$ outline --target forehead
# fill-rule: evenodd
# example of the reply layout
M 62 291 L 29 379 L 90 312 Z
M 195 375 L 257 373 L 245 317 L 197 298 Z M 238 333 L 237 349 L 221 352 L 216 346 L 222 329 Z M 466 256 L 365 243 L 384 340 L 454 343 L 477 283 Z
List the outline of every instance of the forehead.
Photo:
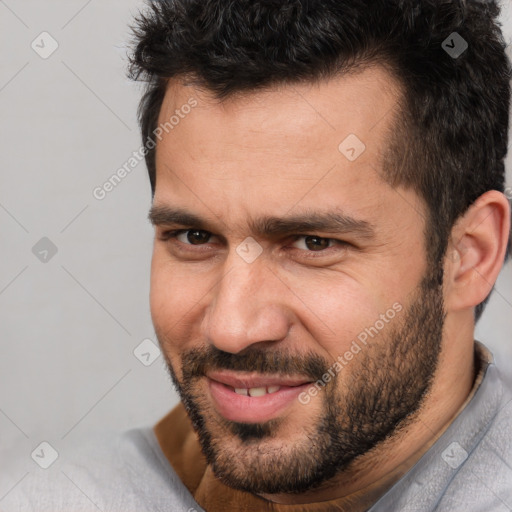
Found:
M 221 101 L 208 92 L 192 86 L 186 86 L 178 79 L 170 79 L 159 116 L 159 124 L 164 124 L 183 109 L 192 99 L 196 104 L 187 122 L 180 116 L 180 124 L 173 127 L 172 134 L 192 140 L 194 133 L 203 137 L 201 146 L 195 148 L 197 155 L 213 139 L 216 143 L 222 138 L 233 141 L 233 146 L 238 142 L 243 142 L 247 148 L 257 150 L 282 145 L 288 156 L 310 156 L 311 142 L 325 140 L 325 134 L 333 135 L 326 142 L 353 133 L 366 143 L 368 149 L 374 149 L 382 134 L 392 119 L 392 114 L 397 108 L 401 90 L 399 82 L 382 66 L 372 66 L 359 71 L 312 83 L 281 84 L 259 91 L 241 92 Z M 167 137 L 164 145 L 172 144 L 173 137 Z M 201 128 L 213 130 L 208 134 L 202 133 Z
M 159 123 L 162 127 L 172 119 L 172 126 L 157 144 L 156 164 L 157 172 L 155 200 L 160 203 L 190 203 L 226 214 L 238 207 L 246 209 L 248 203 L 258 205 L 273 214 L 285 213 L 299 201 L 306 207 L 320 200 L 326 207 L 339 201 L 358 202 L 364 209 L 365 199 L 380 195 L 378 188 L 384 186 L 379 174 L 383 153 L 387 148 L 401 93 L 400 85 L 383 67 L 375 66 L 357 72 L 314 83 L 286 84 L 255 92 L 241 93 L 220 102 L 207 92 L 174 79 L 170 81 L 159 115 Z

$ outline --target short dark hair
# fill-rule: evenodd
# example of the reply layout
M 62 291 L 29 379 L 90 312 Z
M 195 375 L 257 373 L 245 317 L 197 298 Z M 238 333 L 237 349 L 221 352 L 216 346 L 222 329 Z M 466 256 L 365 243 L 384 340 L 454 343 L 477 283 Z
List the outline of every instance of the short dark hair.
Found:
M 497 20 L 500 10 L 494 0 L 159 0 L 149 3 L 149 9 L 139 14 L 133 26 L 134 39 L 128 72 L 129 78 L 148 82 L 139 107 L 139 119 L 144 143 L 153 136 L 169 78 L 182 78 L 208 91 L 221 101 L 238 93 L 255 91 L 275 85 L 319 81 L 377 64 L 385 66 L 402 86 L 403 94 L 389 137 L 389 148 L 383 159 L 384 178 L 392 185 L 409 187 L 425 200 L 428 210 L 426 241 L 429 261 L 440 263 L 446 254 L 451 230 L 457 219 L 487 190 L 505 191 L 505 160 L 508 140 L 511 66 L 505 51 L 506 45 Z M 153 195 L 156 183 L 155 149 L 148 149 L 146 159 Z M 477 321 L 483 310 L 485 301 L 476 308 Z

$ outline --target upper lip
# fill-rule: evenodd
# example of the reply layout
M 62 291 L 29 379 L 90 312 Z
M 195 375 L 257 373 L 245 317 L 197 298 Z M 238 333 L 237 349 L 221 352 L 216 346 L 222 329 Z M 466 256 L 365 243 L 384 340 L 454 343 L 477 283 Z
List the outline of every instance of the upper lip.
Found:
M 306 378 L 300 377 L 291 377 L 275 375 L 267 375 L 248 373 L 236 373 L 229 371 L 222 370 L 220 371 L 216 371 L 208 372 L 206 376 L 210 379 L 237 389 L 248 389 L 261 387 L 278 386 L 284 386 L 295 387 L 312 382 Z

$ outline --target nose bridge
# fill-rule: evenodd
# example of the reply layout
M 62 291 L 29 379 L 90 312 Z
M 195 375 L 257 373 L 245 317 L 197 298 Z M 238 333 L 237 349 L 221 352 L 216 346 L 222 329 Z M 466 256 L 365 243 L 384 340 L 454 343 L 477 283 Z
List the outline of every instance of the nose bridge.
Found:
M 221 350 L 233 353 L 237 353 L 254 343 L 279 340 L 285 337 L 288 331 L 288 321 L 282 300 L 283 294 L 276 293 L 276 281 L 279 282 L 266 266 L 265 262 L 261 260 L 248 263 L 242 259 L 235 253 L 230 260 L 230 265 L 226 265 L 227 271 L 222 279 L 212 291 L 213 295 L 205 319 L 205 334 L 208 341 Z

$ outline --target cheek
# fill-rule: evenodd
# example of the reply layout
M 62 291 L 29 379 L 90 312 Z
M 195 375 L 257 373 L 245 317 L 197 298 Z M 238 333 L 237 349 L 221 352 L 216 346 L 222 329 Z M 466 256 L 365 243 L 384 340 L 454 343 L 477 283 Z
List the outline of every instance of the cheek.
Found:
M 193 265 L 185 265 L 176 263 L 165 257 L 160 250 L 155 249 L 151 267 L 150 303 L 151 315 L 155 330 L 164 348 L 172 352 L 174 348 L 182 347 L 190 340 L 197 337 L 195 332 L 200 324 L 201 300 L 212 286 L 203 274 L 198 273 Z
M 302 275 L 297 278 L 291 288 L 298 299 L 297 305 L 301 311 L 299 320 L 315 342 L 328 354 L 328 358 L 333 359 L 349 350 L 352 343 L 366 328 L 371 326 L 379 319 L 379 315 L 392 307 L 393 301 L 388 302 L 379 295 L 373 287 L 369 287 L 364 283 L 340 273 L 327 273 L 322 276 Z

